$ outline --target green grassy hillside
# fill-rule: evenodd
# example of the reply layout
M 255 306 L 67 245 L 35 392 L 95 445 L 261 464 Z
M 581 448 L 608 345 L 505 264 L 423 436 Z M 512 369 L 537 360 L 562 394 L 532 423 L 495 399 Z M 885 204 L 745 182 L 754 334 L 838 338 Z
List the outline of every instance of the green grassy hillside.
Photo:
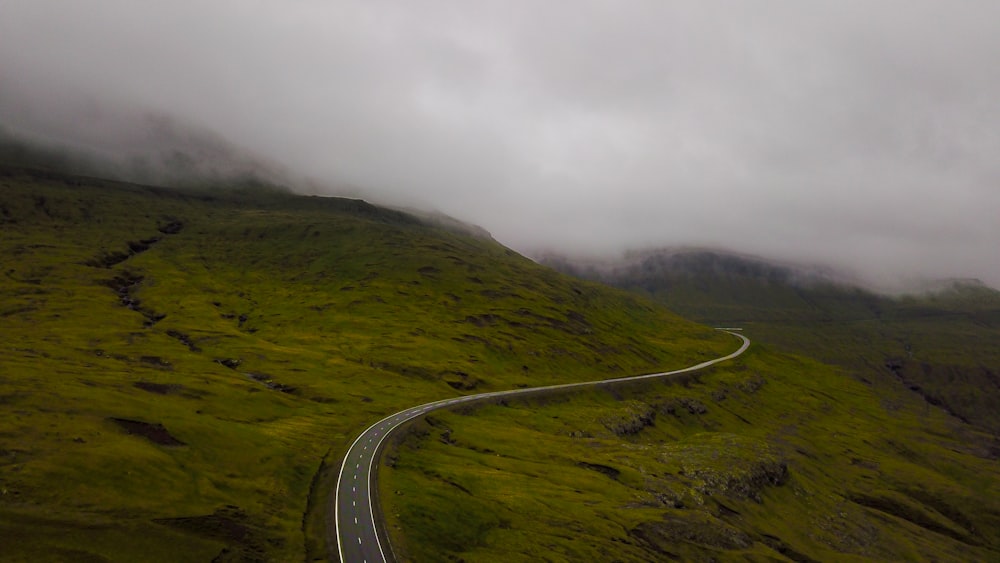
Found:
M 563 263 L 563 269 L 643 293 L 705 322 L 742 326 L 757 343 L 745 357 L 698 376 L 501 403 L 436 414 L 414 424 L 397 441 L 380 476 L 396 552 L 412 561 L 581 561 L 822 561 L 879 560 L 993 561 L 1000 559 L 1000 444 L 996 437 L 999 293 L 967 281 L 920 297 L 890 298 L 826 280 L 821 276 L 733 256 L 693 253 L 676 260 L 657 257 L 617 269 L 586 269 Z
M 653 298 L 686 317 L 708 323 L 750 327 L 757 340 L 845 367 L 857 378 L 878 384 L 888 401 L 900 393 L 914 393 L 966 421 L 997 434 L 1000 429 L 1000 292 L 972 280 L 955 281 L 929 292 L 892 298 L 826 278 L 819 273 L 720 252 L 695 251 L 654 253 L 628 263 L 600 269 L 581 267 L 562 259 L 550 263 L 564 271 L 624 288 Z
M 33 561 L 324 560 L 323 524 L 330 470 L 356 434 L 376 418 L 419 402 L 472 392 L 618 376 L 691 364 L 732 350 L 730 337 L 682 319 L 642 298 L 554 273 L 493 242 L 428 225 L 411 216 L 353 200 L 296 196 L 260 187 L 177 191 L 5 167 L 0 173 L 0 406 L 0 559 Z
M 829 366 L 755 345 L 744 357 L 699 376 L 679 376 L 662 383 L 649 383 L 436 413 L 411 426 L 407 435 L 398 440 L 380 476 L 396 552 L 411 561 L 843 561 L 929 560 L 942 561 L 994 561 L 1000 559 L 1000 470 L 989 439 L 916 397 L 903 395 L 889 405 L 870 387 Z

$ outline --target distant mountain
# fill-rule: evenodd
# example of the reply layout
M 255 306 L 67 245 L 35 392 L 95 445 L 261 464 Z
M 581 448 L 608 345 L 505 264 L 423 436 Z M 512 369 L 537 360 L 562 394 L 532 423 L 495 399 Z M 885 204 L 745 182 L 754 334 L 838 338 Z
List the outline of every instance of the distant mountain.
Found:
M 867 289 L 847 275 L 825 268 L 786 263 L 720 250 L 690 249 L 666 249 L 628 254 L 620 260 L 584 261 L 549 255 L 539 261 L 565 273 L 634 291 L 651 297 L 684 316 L 710 324 L 743 326 L 761 341 L 849 368 L 858 378 L 872 382 L 894 382 L 920 394 L 931 404 L 942 406 L 960 419 L 1000 433 L 1000 292 L 975 279 L 950 279 L 926 284 L 916 292 L 892 297 Z

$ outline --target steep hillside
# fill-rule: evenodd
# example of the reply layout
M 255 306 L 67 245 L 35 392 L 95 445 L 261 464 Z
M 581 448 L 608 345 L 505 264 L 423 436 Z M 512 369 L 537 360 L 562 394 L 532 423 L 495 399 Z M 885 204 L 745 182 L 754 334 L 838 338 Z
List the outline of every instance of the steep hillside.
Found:
M 623 375 L 694 363 L 730 351 L 731 338 L 682 319 L 642 298 L 554 273 L 493 242 L 427 224 L 413 216 L 352 200 L 295 196 L 261 187 L 178 191 L 6 167 L 0 173 L 0 341 L 0 536 L 18 541 L 2 542 L 0 559 L 61 561 L 324 560 L 323 521 L 329 472 L 354 435 L 374 419 L 414 403 L 463 393 Z
M 545 261 L 563 271 L 641 293 L 690 318 L 708 323 L 729 324 L 750 327 L 758 340 L 848 368 L 857 378 L 876 383 L 890 401 L 903 388 L 971 423 L 1000 434 L 1000 310 L 1000 292 L 973 280 L 947 281 L 922 293 L 898 297 L 881 295 L 850 284 L 825 271 L 769 262 L 761 259 L 714 251 L 668 251 L 647 253 L 619 263 L 587 265 L 560 258 Z
M 435 414 L 413 425 L 386 456 L 389 461 L 380 476 L 396 554 L 411 561 L 730 561 L 996 561 L 1000 556 L 1000 471 L 997 443 L 914 396 L 901 395 L 887 404 L 872 387 L 815 360 L 775 353 L 759 343 L 741 358 L 698 375 L 681 375 L 660 383 L 641 383 L 530 400 L 517 400 Z

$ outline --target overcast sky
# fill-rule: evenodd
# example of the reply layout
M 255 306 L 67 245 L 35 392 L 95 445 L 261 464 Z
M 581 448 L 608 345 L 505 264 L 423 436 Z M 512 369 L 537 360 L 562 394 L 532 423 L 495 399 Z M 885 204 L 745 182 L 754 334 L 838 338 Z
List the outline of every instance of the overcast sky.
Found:
M 354 186 L 368 199 L 436 209 L 487 228 L 499 241 L 528 254 L 547 248 L 591 255 L 649 246 L 711 245 L 782 258 L 803 259 L 854 268 L 882 281 L 901 276 L 971 276 L 1000 287 L 1000 3 L 994 0 L 932 1 L 531 1 L 143 0 L 0 0 L 0 122 L 19 132 L 111 147 L 134 136 L 119 116 L 149 113 L 174 117 L 335 187 Z

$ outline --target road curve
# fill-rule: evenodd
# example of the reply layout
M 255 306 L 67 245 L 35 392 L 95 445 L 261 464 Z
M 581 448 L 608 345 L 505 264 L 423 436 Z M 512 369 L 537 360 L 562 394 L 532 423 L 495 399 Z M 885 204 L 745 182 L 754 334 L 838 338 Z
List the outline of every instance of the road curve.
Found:
M 696 371 L 740 356 L 750 345 L 749 339 L 731 329 L 718 329 L 742 339 L 742 345 L 734 353 L 689 367 L 671 371 L 611 379 L 485 393 L 441 400 L 409 408 L 378 421 L 363 432 L 352 444 L 344 458 L 338 478 L 334 500 L 338 558 L 344 563 L 383 563 L 396 560 L 385 536 L 379 537 L 374 509 L 377 465 L 380 450 L 387 436 L 407 421 L 442 407 L 497 397 L 505 397 L 604 384 L 661 377 Z

